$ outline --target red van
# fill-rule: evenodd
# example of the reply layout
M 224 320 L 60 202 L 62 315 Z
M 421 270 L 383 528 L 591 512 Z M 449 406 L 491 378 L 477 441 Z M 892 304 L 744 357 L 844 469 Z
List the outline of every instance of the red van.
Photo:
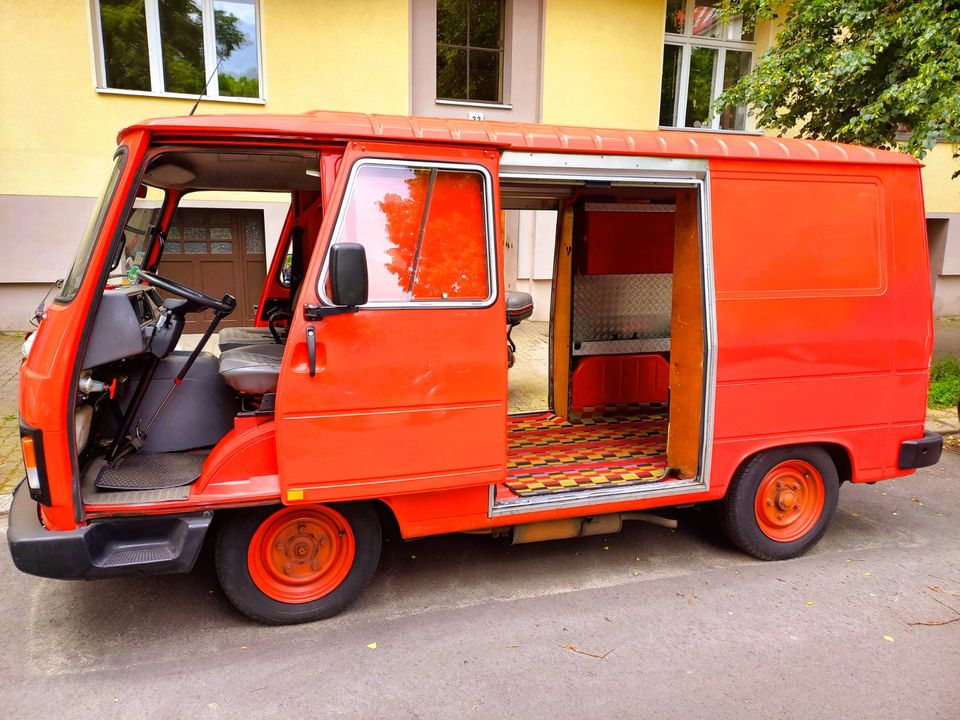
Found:
M 215 542 L 217 572 L 226 595 L 241 611 L 260 622 L 289 623 L 325 618 L 347 607 L 376 572 L 383 521 L 397 524 L 404 539 L 461 531 L 511 535 L 516 543 L 617 531 L 623 520 L 649 508 L 719 501 L 730 541 L 760 559 L 786 559 L 806 551 L 822 537 L 837 504 L 839 484 L 905 476 L 940 459 L 941 437 L 923 432 L 932 342 L 931 294 L 919 163 L 906 155 L 829 143 L 695 132 L 646 132 L 319 112 L 296 116 L 205 116 L 152 120 L 121 131 L 112 174 L 65 280 L 24 349 L 19 404 L 26 478 L 13 499 L 7 536 L 14 561 L 23 572 L 54 578 L 94 578 L 190 571 L 204 541 Z M 215 298 L 158 271 L 185 239 L 170 230 L 179 205 L 198 191 L 287 193 L 291 204 L 252 326 L 221 332 L 219 357 L 202 350 L 237 303 L 230 294 Z M 506 295 L 503 213 L 513 210 L 550 210 L 557 217 L 544 374 L 547 404 L 537 412 L 509 413 L 507 328 L 530 313 L 528 297 Z M 193 352 L 176 350 L 188 317 L 207 327 Z M 163 203 L 149 211 L 137 200 L 149 191 Z

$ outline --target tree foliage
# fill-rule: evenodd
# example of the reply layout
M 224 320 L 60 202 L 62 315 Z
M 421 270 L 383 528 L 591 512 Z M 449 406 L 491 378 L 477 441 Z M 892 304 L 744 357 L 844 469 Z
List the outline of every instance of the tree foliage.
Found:
M 780 19 L 782 4 L 773 0 L 724 0 L 724 16 L 742 15 L 760 20 L 783 19 L 783 26 L 772 47 L 756 64 L 754 70 L 719 98 L 718 107 L 744 103 L 752 107 L 758 126 L 807 137 L 878 147 L 898 147 L 920 158 L 938 141 L 960 142 L 960 0 L 794 0 Z

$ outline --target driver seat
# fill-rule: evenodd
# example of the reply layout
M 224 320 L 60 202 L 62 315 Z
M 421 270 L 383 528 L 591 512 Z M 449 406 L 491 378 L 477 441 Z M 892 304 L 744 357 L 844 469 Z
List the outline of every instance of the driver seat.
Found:
M 276 392 L 285 344 L 270 343 L 239 347 L 221 352 L 219 359 L 219 375 L 225 383 L 239 393 L 247 395 L 259 395 Z

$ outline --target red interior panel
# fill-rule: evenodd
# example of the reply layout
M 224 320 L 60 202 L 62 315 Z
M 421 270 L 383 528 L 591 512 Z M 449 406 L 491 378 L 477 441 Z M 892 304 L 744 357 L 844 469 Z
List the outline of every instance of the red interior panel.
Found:
M 578 364 L 573 374 L 573 389 L 572 408 L 577 409 L 592 406 L 638 403 L 666 402 L 668 398 L 669 364 L 663 356 L 656 354 L 618 355 L 584 357 Z
M 579 258 L 577 274 L 639 274 L 672 273 L 675 221 L 675 212 L 618 212 L 594 211 L 586 213 L 586 235 Z

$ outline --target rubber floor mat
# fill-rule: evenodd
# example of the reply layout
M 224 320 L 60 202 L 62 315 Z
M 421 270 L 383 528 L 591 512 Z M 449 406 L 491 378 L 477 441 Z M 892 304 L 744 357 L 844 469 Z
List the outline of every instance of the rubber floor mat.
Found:
M 665 411 L 635 406 L 615 406 L 600 408 L 586 408 L 565 420 L 552 415 L 519 418 L 510 422 L 508 428 L 507 488 L 517 495 L 524 497 L 590 489 L 605 486 L 619 486 L 653 482 L 663 479 L 666 474 L 666 456 L 667 416 Z
M 97 489 L 120 490 L 155 490 L 189 485 L 199 477 L 206 454 L 188 453 L 153 453 L 124 456 L 114 467 L 104 466 L 95 482 Z

